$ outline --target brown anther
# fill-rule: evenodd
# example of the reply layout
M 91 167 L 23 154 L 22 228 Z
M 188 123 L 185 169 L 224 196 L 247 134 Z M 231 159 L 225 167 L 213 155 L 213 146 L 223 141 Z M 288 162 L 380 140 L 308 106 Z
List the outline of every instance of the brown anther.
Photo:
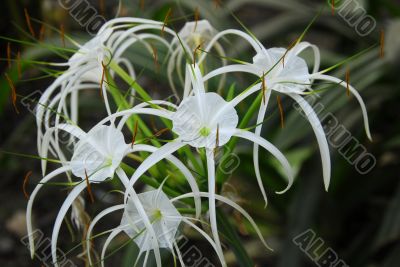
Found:
M 32 171 L 29 171 L 25 176 L 23 182 L 23 193 L 26 199 L 28 200 L 29 198 L 29 194 L 27 192 L 26 187 L 28 183 L 29 179 L 32 174 Z
M 102 99 L 104 99 L 103 94 L 103 89 L 104 81 L 106 73 L 106 67 L 104 63 L 102 62 L 101 61 L 102 67 L 102 74 L 100 84 L 100 95 Z
M 12 65 L 11 60 L 12 62 L 11 55 L 11 44 L 9 41 L 7 44 L 7 58 L 8 68 L 11 68 Z
M 65 41 L 65 29 L 64 24 L 61 24 L 60 27 L 60 35 L 63 46 L 64 47 L 66 46 Z
M 197 53 L 201 47 L 203 43 L 202 43 L 198 45 L 195 49 L 193 53 L 193 63 L 195 67 L 196 61 L 196 57 Z
M 384 53 L 385 39 L 385 34 L 384 30 L 381 30 L 380 33 L 380 58 L 383 58 L 384 57 Z
M 335 0 L 331 0 L 331 9 L 332 15 L 335 15 Z
M 158 131 L 154 134 L 154 137 L 158 137 L 162 135 L 164 133 L 170 131 L 170 129 L 168 128 L 164 128 Z
M 219 145 L 219 124 L 217 124 L 216 137 L 215 147 L 213 153 L 214 151 L 214 156 L 217 154 Z
M 42 42 L 44 41 L 45 31 L 46 29 L 44 24 L 42 24 L 40 29 L 39 36 L 39 41 Z
M 157 72 L 159 71 L 159 67 L 161 66 L 159 66 L 158 57 L 158 53 L 157 48 L 153 45 L 151 43 L 152 51 L 153 49 L 153 54 L 154 64 Z
M 140 8 L 143 12 L 145 4 L 144 0 L 140 0 Z
M 348 69 L 347 68 L 345 76 L 346 82 L 346 93 L 349 98 L 350 95 L 350 84 L 349 86 L 350 78 L 350 70 Z
M 221 4 L 221 0 L 214 0 L 215 6 L 217 8 L 221 7 L 222 3 Z
M 20 80 L 22 76 L 21 60 L 21 53 L 22 52 L 18 51 L 17 56 L 17 66 L 18 76 Z
M 138 122 L 136 119 L 133 135 L 132 138 L 131 147 L 132 149 L 135 143 L 138 130 Z
M 92 204 L 93 202 L 94 204 L 94 198 L 91 188 L 91 184 L 90 184 L 88 175 L 86 169 L 84 170 L 85 172 L 85 178 L 87 186 L 87 190 Z
M 195 26 L 193 31 L 195 32 L 197 28 L 198 23 L 200 16 L 199 8 L 197 7 L 196 6 L 194 13 Z
M 165 17 L 162 28 L 161 33 L 164 34 L 165 27 L 168 23 L 169 17 L 171 16 L 172 12 L 172 8 L 169 8 Z
M 280 96 L 278 94 L 277 99 L 278 107 L 280 114 L 281 129 L 282 128 L 284 128 L 284 114 L 283 107 L 282 105 Z
M 100 13 L 104 18 L 105 14 L 105 5 L 104 0 L 99 0 Z
M 262 95 L 264 106 L 266 103 L 266 99 L 265 95 L 266 91 L 267 87 L 266 89 L 265 73 L 263 73 L 262 80 Z
M 25 8 L 24 7 L 24 12 L 27 25 L 30 32 L 33 37 L 35 38 L 35 33 L 33 28 L 32 25 L 31 21 L 30 16 L 27 9 Z
M 16 89 L 13 82 L 10 78 L 7 73 L 5 73 L 5 77 L 8 83 L 11 90 L 11 95 L 12 103 L 16 113 L 19 114 L 19 111 L 17 107 L 17 102 L 16 104 L 17 98 Z

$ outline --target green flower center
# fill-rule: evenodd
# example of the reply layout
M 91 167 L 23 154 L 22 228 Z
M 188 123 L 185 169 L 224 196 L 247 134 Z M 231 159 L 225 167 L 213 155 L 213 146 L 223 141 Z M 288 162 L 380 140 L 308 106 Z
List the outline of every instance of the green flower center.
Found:
M 211 131 L 208 127 L 202 127 L 200 130 L 200 135 L 204 137 L 206 137 L 210 135 Z

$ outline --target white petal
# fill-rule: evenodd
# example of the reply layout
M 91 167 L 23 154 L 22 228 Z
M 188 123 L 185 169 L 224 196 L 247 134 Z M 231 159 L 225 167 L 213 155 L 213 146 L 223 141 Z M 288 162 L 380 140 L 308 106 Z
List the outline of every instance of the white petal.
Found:
M 361 107 L 363 116 L 365 129 L 366 134 L 370 141 L 371 139 L 372 141 L 369 124 L 368 115 L 367 111 L 366 106 L 362 98 L 358 92 L 353 86 L 349 85 L 349 91 L 355 96 Z M 329 81 L 337 84 L 340 85 L 345 88 L 347 87 L 347 83 L 344 81 L 335 77 L 319 74 L 314 74 L 316 75 L 311 75 L 311 78 L 321 80 Z
M 86 183 L 83 182 L 75 187 L 74 188 L 68 195 L 59 211 L 53 229 L 51 243 L 52 260 L 55 267 L 59 267 L 57 260 L 57 242 L 60 229 L 65 216 L 68 210 L 72 204 L 75 200 L 86 187 Z
M 262 138 L 258 136 L 253 133 L 243 130 L 238 129 L 236 133 L 235 132 L 235 136 L 243 138 L 258 144 L 271 153 L 281 164 L 288 178 L 288 186 L 282 191 L 276 193 L 281 194 L 285 192 L 292 186 L 294 179 L 293 171 L 288 161 L 284 155 L 282 154 L 280 150 L 276 148 L 273 144 Z
M 29 239 L 29 245 L 31 256 L 33 259 L 35 253 L 35 249 L 33 232 L 32 225 L 32 206 L 37 194 L 44 185 L 46 183 L 60 174 L 66 172 L 70 170 L 70 166 L 66 166 L 59 168 L 45 176 L 39 183 L 35 188 L 31 194 L 28 201 L 26 213 L 26 220 L 27 228 Z
M 322 162 L 323 174 L 325 189 L 328 190 L 330 181 L 331 171 L 331 164 L 330 157 L 329 148 L 323 128 L 315 112 L 306 100 L 299 96 L 295 94 L 287 94 L 291 97 L 297 102 L 302 109 L 306 115 L 315 133 L 320 150 L 321 158 Z

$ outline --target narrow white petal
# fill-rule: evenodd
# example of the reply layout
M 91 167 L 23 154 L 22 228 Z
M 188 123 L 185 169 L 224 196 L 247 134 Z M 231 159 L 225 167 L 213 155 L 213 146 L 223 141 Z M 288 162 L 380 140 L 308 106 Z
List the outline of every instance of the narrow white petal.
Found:
M 320 151 L 322 163 L 323 173 L 323 177 L 325 188 L 328 191 L 330 181 L 331 171 L 331 163 L 330 159 L 329 146 L 322 126 L 319 119 L 315 112 L 306 100 L 300 96 L 295 94 L 287 94 L 290 96 L 297 102 L 302 109 L 306 115 L 313 129 L 316 136 Z
M 208 188 L 210 196 L 209 197 L 209 209 L 211 229 L 212 230 L 213 238 L 216 244 L 217 250 L 219 255 L 223 258 L 223 252 L 220 240 L 218 231 L 217 222 L 215 194 L 216 187 L 215 186 L 216 181 L 215 180 L 215 169 L 214 154 L 213 150 L 207 149 L 206 154 L 207 161 L 208 183 Z
M 276 148 L 273 144 L 262 138 L 248 131 L 238 129 L 235 134 L 235 136 L 245 139 L 258 144 L 268 151 L 279 161 L 283 168 L 288 178 L 288 186 L 282 191 L 276 193 L 281 194 L 285 192 L 292 186 L 294 179 L 293 171 L 287 159 L 286 158 L 279 149 Z
M 268 202 L 266 193 L 263 184 L 260 172 L 259 165 L 259 145 L 256 143 L 254 143 L 253 148 L 253 162 L 256 176 L 258 184 L 262 194 L 265 201 L 265 206 L 267 206 Z M 271 94 L 271 90 L 267 90 L 265 94 L 265 103 L 263 100 L 261 103 L 260 109 L 259 111 L 257 120 L 256 125 L 258 125 L 255 130 L 255 134 L 256 136 L 260 136 L 261 135 L 262 125 L 261 123 L 263 122 Z
M 107 238 L 104 244 L 102 249 L 100 261 L 101 261 L 101 267 L 104 267 L 105 258 L 105 254 L 107 250 L 108 247 L 112 241 L 122 230 L 120 229 L 116 229 L 111 232 L 111 233 Z M 91 262 L 90 261 L 90 266 L 93 266 Z M 90 255 L 89 253 L 88 255 Z
M 362 110 L 362 111 L 364 122 L 365 131 L 368 138 L 372 141 L 369 124 L 368 115 L 367 111 L 366 106 L 362 98 L 358 92 L 353 86 L 349 85 L 349 90 L 356 98 Z M 340 85 L 345 88 L 347 87 L 347 83 L 344 81 L 335 77 L 329 76 L 330 75 L 314 74 L 316 75 L 311 75 L 311 78 L 319 80 L 323 80 L 332 82 L 337 84 Z
M 41 180 L 30 195 L 27 206 L 26 214 L 26 218 L 27 230 L 29 238 L 29 244 L 31 256 L 33 259 L 35 252 L 35 248 L 32 225 L 32 206 L 37 194 L 44 185 L 46 183 L 60 174 L 66 172 L 70 170 L 70 166 L 65 166 L 60 168 L 59 168 L 54 171 L 50 173 Z
M 86 187 L 86 183 L 83 182 L 78 185 L 71 191 L 60 209 L 55 222 L 53 229 L 51 242 L 51 246 L 52 260 L 55 267 L 59 267 L 57 260 L 57 244 L 59 232 L 64 218 L 68 210 L 72 204 L 75 200 Z

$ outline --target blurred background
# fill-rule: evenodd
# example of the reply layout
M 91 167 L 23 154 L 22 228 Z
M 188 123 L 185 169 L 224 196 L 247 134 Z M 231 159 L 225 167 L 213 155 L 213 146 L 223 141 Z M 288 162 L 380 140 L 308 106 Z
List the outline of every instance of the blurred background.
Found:
M 321 70 L 332 66 L 374 45 L 372 49 L 333 70 L 330 74 L 345 80 L 346 71 L 350 71 L 350 81 L 364 98 L 369 112 L 373 143 L 365 135 L 360 107 L 354 97 L 348 97 L 344 88 L 336 86 L 322 91 L 314 104 L 319 103 L 321 108 L 320 118 L 331 112 L 359 143 L 354 155 L 331 145 L 332 167 L 332 182 L 328 193 L 323 186 L 321 165 L 317 144 L 310 125 L 294 108 L 290 99 L 282 98 L 285 117 L 285 127 L 281 129 L 276 104 L 271 105 L 272 112 L 265 124 L 263 136 L 283 150 L 297 170 L 295 185 L 286 193 L 280 196 L 273 192 L 284 187 L 285 181 L 266 152 L 261 152 L 262 177 L 269 196 L 269 204 L 266 210 L 254 176 L 251 147 L 240 144 L 237 153 L 240 158 L 240 166 L 232 174 L 221 193 L 232 197 L 254 217 L 275 252 L 266 251 L 251 229 L 239 216 L 231 216 L 227 230 L 235 241 L 227 250 L 228 266 L 268 266 L 285 267 L 318 266 L 316 257 L 308 256 L 292 239 L 311 229 L 324 243 L 317 254 L 329 247 L 349 266 L 400 267 L 400 111 L 400 0 L 370 0 L 336 1 L 333 6 L 330 0 L 239 0 L 125 1 L 103 0 L 87 1 L 105 19 L 113 19 L 119 11 L 119 16 L 137 16 L 152 19 L 163 20 L 171 7 L 171 27 L 178 29 L 199 14 L 201 19 L 207 19 L 218 30 L 241 27 L 232 12 L 268 47 L 288 47 L 301 33 L 322 8 L 321 14 L 305 36 L 305 40 L 318 45 L 322 55 Z M 86 26 L 76 22 L 68 10 L 60 6 L 74 1 L 50 0 L 3 0 L 1 4 L 0 35 L 11 39 L 1 38 L 0 122 L 0 265 L 10 267 L 40 266 L 47 263 L 30 259 L 28 250 L 19 240 L 26 235 L 25 216 L 26 201 L 23 191 L 24 176 L 32 170 L 32 178 L 26 186 L 29 193 L 40 178 L 40 162 L 26 155 L 37 155 L 35 119 L 33 115 L 35 92 L 44 90 L 53 80 L 45 70 L 28 64 L 8 64 L 8 56 L 29 60 L 62 61 L 66 59 L 40 44 L 73 46 L 49 25 L 70 35 L 81 44 L 90 37 Z M 65 197 L 66 190 L 43 190 L 34 209 L 36 226 L 49 236 L 59 207 Z M 149 87 L 158 86 L 161 90 L 152 94 L 167 96 L 168 85 L 152 71 L 153 58 L 149 56 L 137 61 L 137 68 L 145 70 L 141 82 Z M 99 100 L 88 94 L 82 98 L 84 121 L 98 120 L 104 113 Z M 137 248 L 130 246 L 106 261 L 107 266 L 131 266 Z M 231 45 L 230 56 L 251 60 L 251 49 L 237 39 Z M 60 246 L 66 252 L 77 242 L 75 235 L 63 230 Z M 191 244 L 199 248 L 203 255 L 213 255 L 212 249 L 204 241 L 193 235 Z M 361 166 L 357 159 L 360 149 L 377 161 L 375 165 Z M 12 94 L 5 73 L 12 79 L 16 89 L 18 115 L 12 104 Z M 79 266 L 85 266 L 85 262 L 78 257 L 79 251 L 68 256 Z M 97 214 L 101 207 L 90 206 L 87 211 L 90 216 Z M 248 76 L 227 78 L 228 82 L 234 78 L 245 83 Z M 24 8 L 32 19 L 29 27 Z M 340 10 L 347 4 L 348 11 Z M 133 57 L 139 51 L 131 51 Z

